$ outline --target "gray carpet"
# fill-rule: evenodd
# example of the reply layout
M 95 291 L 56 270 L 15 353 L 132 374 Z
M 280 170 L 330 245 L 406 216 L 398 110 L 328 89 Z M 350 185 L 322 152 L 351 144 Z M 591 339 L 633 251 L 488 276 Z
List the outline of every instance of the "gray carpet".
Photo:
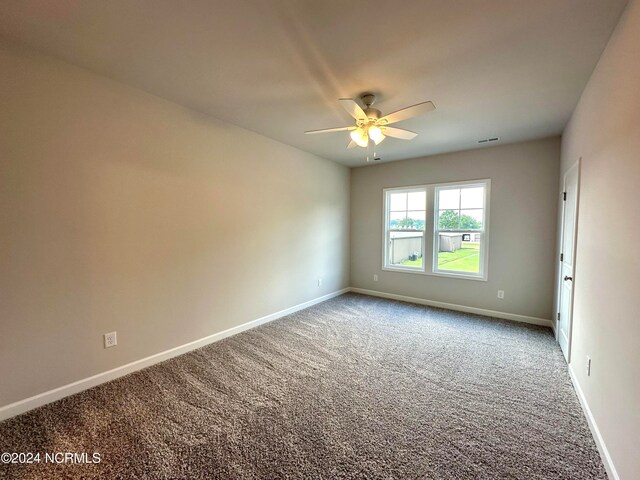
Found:
M 568 376 L 567 367 L 549 329 L 353 294 L 347 294 L 290 316 L 36 410 L 0 424 L 0 452 L 97 452 L 102 456 L 99 464 L 0 465 L 0 478 L 242 478 L 501 479 L 605 479 L 606 474 Z

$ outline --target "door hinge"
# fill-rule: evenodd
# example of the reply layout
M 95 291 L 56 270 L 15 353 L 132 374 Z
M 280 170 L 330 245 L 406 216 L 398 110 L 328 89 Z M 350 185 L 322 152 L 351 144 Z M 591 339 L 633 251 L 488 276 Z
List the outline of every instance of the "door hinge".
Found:
M 561 253 L 560 256 L 560 261 L 563 261 L 563 253 Z
M 557 315 L 557 321 L 560 321 L 560 312 L 558 312 Z
M 563 192 L 563 201 L 566 201 L 567 197 L 567 192 Z

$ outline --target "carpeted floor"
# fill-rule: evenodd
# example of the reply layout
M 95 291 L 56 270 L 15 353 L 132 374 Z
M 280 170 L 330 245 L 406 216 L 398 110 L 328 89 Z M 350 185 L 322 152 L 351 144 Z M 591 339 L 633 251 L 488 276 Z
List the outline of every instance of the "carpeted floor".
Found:
M 102 456 L 99 464 L 41 464 L 24 466 L 0 464 L 0 478 L 253 478 L 490 479 L 605 479 L 606 474 L 568 376 L 567 367 L 549 329 L 354 294 L 347 294 L 271 323 L 39 409 L 0 424 L 0 452 L 85 452 Z

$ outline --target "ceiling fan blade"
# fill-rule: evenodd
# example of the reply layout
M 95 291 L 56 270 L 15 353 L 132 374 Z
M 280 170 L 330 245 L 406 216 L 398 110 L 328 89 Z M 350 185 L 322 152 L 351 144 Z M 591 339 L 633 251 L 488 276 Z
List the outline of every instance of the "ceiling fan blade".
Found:
M 414 132 L 407 130 L 395 127 L 389 127 L 383 126 L 385 127 L 380 127 L 383 134 L 386 136 L 399 139 L 407 140 L 411 140 L 417 136 L 418 134 Z
M 390 124 L 398 122 L 420 115 L 425 114 L 435 109 L 435 105 L 430 101 L 421 103 L 397 111 L 387 115 L 378 120 L 378 123 L 385 124 Z
M 342 131 L 347 131 L 354 130 L 358 127 L 354 126 L 347 126 L 343 127 L 339 127 L 324 129 L 306 131 L 305 134 L 311 134 L 326 133 Z
M 361 107 L 352 99 L 339 99 L 340 103 L 343 107 L 354 119 L 366 121 L 367 120 L 367 116 Z
M 347 146 L 347 149 L 351 149 L 357 147 L 357 145 L 352 139 Z

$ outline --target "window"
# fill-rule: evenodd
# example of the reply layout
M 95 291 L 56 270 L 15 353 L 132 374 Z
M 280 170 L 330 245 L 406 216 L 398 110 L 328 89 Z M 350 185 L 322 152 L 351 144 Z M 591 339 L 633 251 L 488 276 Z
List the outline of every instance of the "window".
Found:
M 384 194 L 385 206 L 383 268 L 389 270 L 483 280 L 487 279 L 487 248 L 489 180 L 385 189 Z M 434 211 L 433 217 L 426 214 Z
M 402 269 L 424 271 L 426 208 L 426 188 L 412 188 L 410 189 L 387 190 L 385 199 L 386 209 L 385 221 L 386 225 L 385 232 L 385 241 L 387 245 L 385 253 L 385 265 Z
M 485 222 L 485 203 L 487 190 L 485 181 L 481 183 L 440 186 L 435 187 L 434 255 L 433 266 L 433 273 L 451 273 L 485 278 Z

